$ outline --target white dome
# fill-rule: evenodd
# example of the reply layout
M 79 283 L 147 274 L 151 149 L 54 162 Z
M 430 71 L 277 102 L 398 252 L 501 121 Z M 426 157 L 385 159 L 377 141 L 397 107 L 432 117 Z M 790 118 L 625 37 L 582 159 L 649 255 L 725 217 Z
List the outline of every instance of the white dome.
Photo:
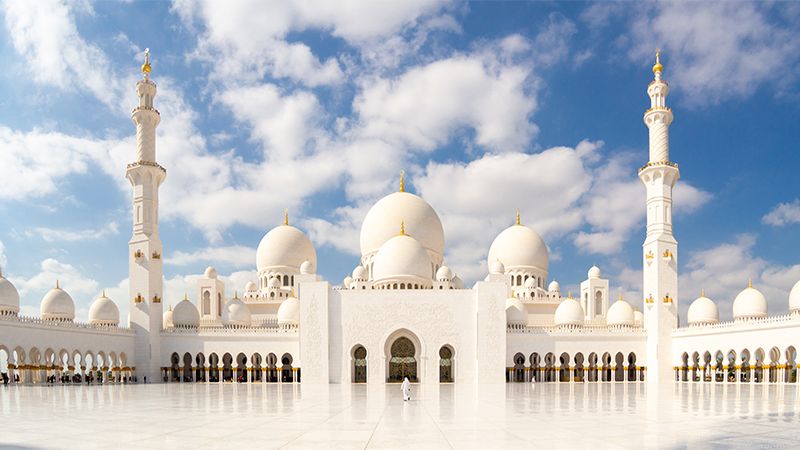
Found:
M 761 292 L 749 286 L 738 294 L 735 299 L 733 305 L 733 315 L 734 319 L 758 318 L 767 316 L 768 312 L 766 299 Z
M 455 275 L 452 279 L 451 281 L 452 285 L 455 289 L 464 289 L 464 283 L 462 279 L 457 275 Z
M 316 267 L 317 258 L 315 250 L 311 242 L 303 232 L 291 225 L 281 225 L 270 230 L 261 240 L 257 249 L 257 270 L 262 272 L 271 268 L 291 268 L 298 269 L 304 261 L 309 261 L 312 267 Z
M 560 290 L 560 284 L 556 281 L 554 280 L 549 284 L 548 289 L 551 292 L 559 292 Z
M 245 291 L 248 292 L 252 292 L 257 290 L 257 286 L 256 285 L 253 281 L 249 281 L 246 285 L 245 287 Z
M 410 235 L 400 234 L 386 241 L 375 256 L 373 272 L 373 280 L 378 283 L 389 280 L 408 281 L 431 280 L 431 258 L 421 243 Z
M 314 266 L 310 261 L 306 260 L 300 265 L 300 269 L 299 269 L 301 274 L 313 274 L 314 272 Z
M 547 248 L 542 238 L 532 229 L 523 225 L 512 225 L 500 233 L 494 240 L 490 247 L 487 260 L 491 266 L 492 261 L 502 261 L 506 269 L 527 268 L 537 268 L 547 272 L 549 258 Z
M 40 309 L 42 319 L 47 320 L 74 320 L 75 312 L 74 302 L 69 293 L 57 287 L 48 292 L 43 298 L 41 302 Z
M 294 297 L 289 297 L 281 303 L 278 309 L 277 315 L 278 325 L 299 325 L 299 300 Z
M 7 312 L 18 313 L 19 311 L 20 299 L 18 291 L 13 284 L 0 273 L 0 313 Z
M 601 278 L 602 274 L 600 268 L 595 265 L 593 265 L 589 270 L 587 274 L 587 277 L 591 279 L 594 278 Z
M 431 206 L 419 196 L 406 192 L 395 192 L 384 197 L 374 204 L 366 215 L 362 224 L 360 236 L 360 247 L 362 256 L 376 252 L 388 241 L 397 235 L 398 225 L 404 221 L 406 233 L 418 240 L 425 249 L 438 256 L 437 264 L 441 262 L 441 256 L 444 252 L 444 232 L 440 218 Z
M 171 306 L 163 313 L 162 320 L 162 324 L 163 328 L 170 328 L 174 326 L 173 319 L 173 311 Z
M 495 260 L 490 263 L 489 264 L 489 273 L 492 274 L 504 274 L 505 272 L 505 267 L 503 263 L 499 260 Z
M 638 310 L 634 310 L 634 323 L 637 324 L 642 324 L 644 319 L 643 314 L 642 312 Z
M 175 306 L 173 312 L 173 324 L 177 327 L 197 327 L 199 324 L 199 313 L 194 304 L 185 298 Z
M 437 281 L 443 282 L 447 282 L 451 281 L 454 275 L 451 269 L 447 266 L 442 265 L 436 272 L 436 277 Z
M 243 301 L 238 298 L 232 298 L 226 302 L 222 314 L 222 324 L 228 326 L 238 326 L 249 327 L 251 324 L 251 313 L 248 306 Z
M 534 278 L 528 278 L 524 283 L 524 288 L 530 290 L 535 289 L 536 287 L 536 279 Z
M 583 325 L 584 319 L 584 313 L 583 309 L 578 301 L 572 298 L 568 298 L 561 301 L 555 312 L 554 319 L 555 326 L 579 326 Z
M 208 278 L 215 279 L 219 276 L 215 268 L 211 266 L 209 266 L 205 269 L 204 273 L 204 277 Z
M 103 294 L 92 303 L 88 315 L 90 324 L 95 325 L 110 325 L 117 326 L 119 323 L 119 309 L 115 303 Z
M 343 279 L 342 286 L 342 287 L 346 289 L 350 289 L 351 284 L 354 282 L 353 278 L 349 276 L 347 276 Z
M 506 301 L 505 306 L 506 316 L 508 324 L 519 325 L 527 325 L 527 313 L 525 307 L 519 299 L 515 297 L 509 297 Z
M 356 281 L 366 281 L 368 278 L 368 273 L 366 269 L 361 265 L 357 265 L 359 266 L 356 266 L 352 273 L 352 279 Z
M 789 308 L 790 312 L 796 311 L 800 311 L 800 281 L 798 281 L 793 287 L 790 292 L 789 299 Z M 0 298 L 2 295 L 0 293 Z
M 689 325 L 698 324 L 715 324 L 719 322 L 719 315 L 717 305 L 711 300 L 703 295 L 692 302 L 689 307 L 687 313 L 687 317 Z
M 282 285 L 280 280 L 279 277 L 274 277 L 269 279 L 268 283 L 268 287 L 271 288 L 280 288 Z
M 612 326 L 634 326 L 634 313 L 633 309 L 629 303 L 621 299 L 611 305 L 607 313 L 607 325 Z

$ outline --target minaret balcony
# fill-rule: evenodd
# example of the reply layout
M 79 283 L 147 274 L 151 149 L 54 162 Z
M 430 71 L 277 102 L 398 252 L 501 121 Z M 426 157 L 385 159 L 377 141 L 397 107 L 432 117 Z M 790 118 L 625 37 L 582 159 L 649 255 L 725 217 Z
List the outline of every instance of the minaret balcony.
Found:
M 639 173 L 640 173 L 646 169 L 652 167 L 672 167 L 676 169 L 680 168 L 679 167 L 677 163 L 669 161 L 657 161 L 653 162 L 649 162 L 643 166 L 639 169 Z
M 134 114 L 139 111 L 150 111 L 155 113 L 160 116 L 160 112 L 156 109 L 154 107 L 146 106 L 137 106 L 132 109 L 131 114 Z

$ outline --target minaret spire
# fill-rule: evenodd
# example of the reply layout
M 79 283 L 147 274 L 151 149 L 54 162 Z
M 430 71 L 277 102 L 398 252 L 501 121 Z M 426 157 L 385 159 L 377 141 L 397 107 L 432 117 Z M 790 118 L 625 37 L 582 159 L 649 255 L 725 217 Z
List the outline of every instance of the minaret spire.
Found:
M 405 171 L 403 170 L 400 171 L 399 191 L 400 192 L 405 192 Z
M 288 208 L 285 208 L 284 211 L 284 225 L 288 226 L 289 224 L 289 219 Z

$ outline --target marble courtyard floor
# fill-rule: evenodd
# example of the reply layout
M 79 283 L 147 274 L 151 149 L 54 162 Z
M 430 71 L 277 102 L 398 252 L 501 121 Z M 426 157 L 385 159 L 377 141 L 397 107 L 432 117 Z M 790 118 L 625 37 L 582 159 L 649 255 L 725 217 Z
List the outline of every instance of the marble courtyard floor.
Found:
M 796 385 L 743 385 L 683 384 L 648 393 L 644 384 L 560 384 L 514 384 L 493 386 L 448 385 L 414 386 L 412 402 L 403 403 L 399 386 L 334 385 L 321 387 L 268 384 L 198 384 L 0 387 L 0 448 L 227 448 L 548 448 L 612 448 L 800 448 L 800 394 Z

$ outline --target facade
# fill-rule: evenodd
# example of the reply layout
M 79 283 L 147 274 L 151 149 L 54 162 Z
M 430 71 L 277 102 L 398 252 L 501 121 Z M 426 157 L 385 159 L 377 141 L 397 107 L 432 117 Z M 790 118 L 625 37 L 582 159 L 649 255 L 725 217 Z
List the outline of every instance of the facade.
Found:
M 638 172 L 646 190 L 647 224 L 642 256 L 644 297 L 634 305 L 621 298 L 611 302 L 608 282 L 598 267 L 591 267 L 577 297 L 564 296 L 557 281 L 550 281 L 548 248 L 542 238 L 518 217 L 496 237 L 488 251 L 486 277 L 469 288 L 445 262 L 445 235 L 439 215 L 423 198 L 405 191 L 402 173 L 398 191 L 378 200 L 365 217 L 360 234 L 361 263 L 337 286 L 316 276 L 317 258 L 313 243 L 285 217 L 283 223 L 266 233 L 257 248 L 257 282 L 227 288 L 213 267 L 206 269 L 193 294 L 164 311 L 162 245 L 158 231 L 158 194 L 168 172 L 157 163 L 155 130 L 161 118 L 154 106 L 157 86 L 150 78 L 149 59 L 142 67 L 143 78 L 135 85 L 140 104 L 131 111 L 136 130 L 136 156 L 125 172 L 132 186 L 132 234 L 129 244 L 129 318 L 122 326 L 117 305 L 103 294 L 91 306 L 88 324 L 74 322 L 74 300 L 57 284 L 41 301 L 41 318 L 19 316 L 19 296 L 13 285 L 0 274 L 0 352 L 6 352 L 8 375 L 22 383 L 100 379 L 114 382 L 146 379 L 156 382 L 220 382 L 387 383 L 407 378 L 422 383 L 583 382 L 623 381 L 662 384 L 678 381 L 731 382 L 797 382 L 797 347 L 800 343 L 800 280 L 790 292 L 788 315 L 768 316 L 767 299 L 750 284 L 733 301 L 733 322 L 720 323 L 716 303 L 702 295 L 689 306 L 686 326 L 678 326 L 678 243 L 672 232 L 672 192 L 681 172 L 670 158 L 668 137 L 673 115 L 666 102 L 669 91 L 657 53 L 653 79 L 646 90 L 651 102 L 643 117 L 649 132 L 649 160 Z

